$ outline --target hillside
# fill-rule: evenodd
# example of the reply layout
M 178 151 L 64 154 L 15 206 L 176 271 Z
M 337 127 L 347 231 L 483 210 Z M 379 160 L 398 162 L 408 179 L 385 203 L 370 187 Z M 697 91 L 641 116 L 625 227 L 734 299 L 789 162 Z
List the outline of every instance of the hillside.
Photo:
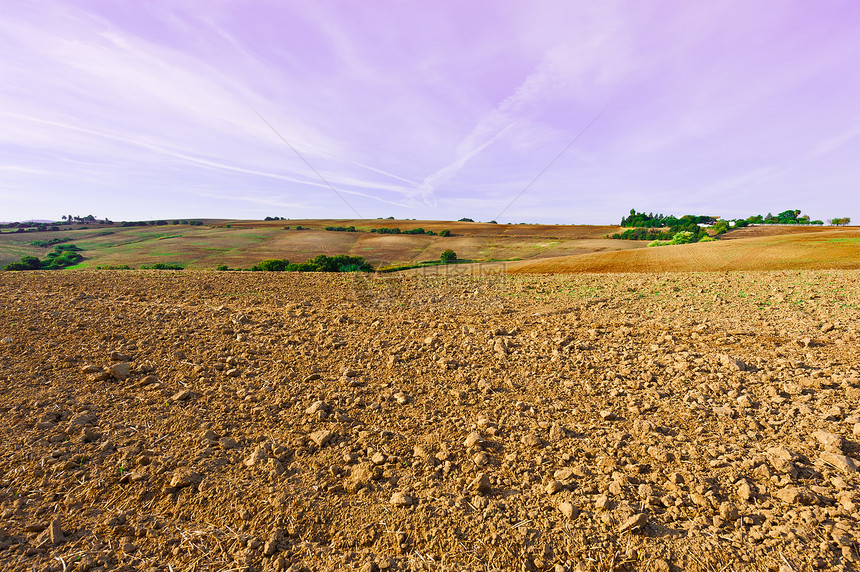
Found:
M 860 230 L 853 228 L 838 229 L 830 228 L 801 232 L 794 228 L 778 227 L 786 230 L 780 234 L 778 228 L 734 231 L 715 242 L 588 254 L 580 256 L 567 256 L 507 263 L 508 271 L 518 273 L 570 273 L 593 272 L 597 273 L 735 271 L 820 269 L 860 269 Z
M 247 268 L 264 259 L 278 258 L 300 263 L 319 254 L 362 256 L 377 268 L 438 260 L 442 250 L 453 249 L 461 260 L 509 261 L 495 269 L 521 273 L 704 271 L 860 268 L 860 230 L 856 227 L 751 227 L 728 232 L 718 242 L 646 249 L 646 241 L 608 240 L 603 237 L 619 230 L 617 226 L 565 225 L 515 225 L 438 221 L 382 220 L 276 220 L 272 221 L 206 220 L 203 226 L 176 225 L 131 227 L 92 225 L 85 229 L 47 232 L 0 232 L 0 267 L 28 255 L 44 258 L 51 249 L 30 245 L 32 241 L 62 239 L 83 249 L 84 261 L 73 268 L 126 265 L 136 268 L 159 263 L 179 264 L 189 269 L 212 270 L 223 264 L 231 268 Z M 420 228 L 435 232 L 450 230 L 452 236 L 370 233 L 381 227 L 405 230 Z M 325 227 L 345 227 L 354 226 L 358 232 L 325 231 Z M 458 271 L 468 271 L 470 267 L 458 267 Z
M 602 239 L 605 234 L 618 230 L 615 226 L 557 225 L 503 225 L 441 221 L 351 220 L 306 220 L 272 221 L 206 220 L 203 226 L 178 225 L 130 227 L 89 225 L 89 229 L 0 234 L 0 266 L 16 261 L 25 255 L 43 257 L 50 249 L 31 246 L 31 241 L 69 238 L 70 242 L 84 249 L 82 268 L 125 264 L 136 267 L 158 263 L 177 263 L 192 269 L 213 269 L 220 265 L 236 268 L 246 268 L 266 258 L 283 258 L 300 263 L 319 254 L 347 254 L 364 257 L 376 267 L 439 259 L 442 250 L 453 248 L 461 258 L 478 260 L 497 259 L 529 259 L 539 257 L 573 255 L 608 250 L 640 248 L 645 244 Z M 371 233 L 369 229 L 381 227 L 407 229 L 420 228 L 437 232 L 450 229 L 452 235 L 448 237 L 424 235 L 386 235 Z M 360 232 L 337 232 L 323 230 L 329 226 L 355 226 Z M 310 230 L 295 230 L 299 226 Z

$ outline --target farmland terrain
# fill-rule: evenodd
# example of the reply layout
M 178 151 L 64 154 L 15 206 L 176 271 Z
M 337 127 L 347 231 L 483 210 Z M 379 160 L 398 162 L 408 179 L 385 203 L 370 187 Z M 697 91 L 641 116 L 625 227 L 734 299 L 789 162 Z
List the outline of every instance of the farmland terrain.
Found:
M 0 273 L 0 569 L 49 571 L 334 570 L 855 570 L 859 564 L 860 464 L 860 271 L 532 275 L 349 275 L 78 270 Z
M 30 242 L 59 239 L 82 249 L 83 260 L 71 269 L 86 269 L 126 265 L 136 268 L 162 263 L 179 265 L 188 269 L 213 270 L 221 265 L 236 269 L 249 268 L 264 259 L 282 259 L 301 263 L 320 254 L 362 256 L 376 268 L 413 265 L 438 260 L 442 251 L 452 249 L 462 261 L 515 261 L 504 266 L 510 271 L 528 273 L 704 271 L 749 270 L 860 269 L 860 232 L 857 228 L 765 226 L 738 229 L 721 236 L 718 242 L 646 249 L 647 241 L 605 239 L 620 229 L 615 226 L 565 225 L 513 225 L 443 221 L 332 220 L 268 221 L 206 220 L 202 226 L 176 225 L 122 227 L 91 224 L 82 230 L 80 225 L 51 232 L 0 232 L 0 267 L 26 256 L 44 257 L 51 248 L 35 246 Z M 380 234 L 369 231 L 380 228 L 408 230 L 419 228 L 436 233 L 449 229 L 451 236 L 420 234 Z M 358 232 L 326 231 L 326 227 L 348 228 L 353 225 Z
M 376 267 L 411 264 L 439 259 L 442 250 L 453 249 L 464 260 L 513 259 L 586 253 L 646 247 L 643 242 L 607 240 L 602 237 L 618 230 L 618 226 L 560 225 L 504 225 L 456 222 L 375 220 L 245 221 L 206 220 L 203 226 L 175 225 L 121 227 L 89 224 L 87 229 L 46 232 L 5 232 L 0 235 L 0 266 L 16 261 L 25 255 L 43 257 L 50 250 L 31 245 L 32 241 L 69 238 L 68 243 L 83 248 L 84 261 L 76 267 L 93 269 L 99 266 L 129 265 L 136 268 L 159 263 L 178 264 L 190 269 L 214 269 L 222 264 L 232 268 L 249 268 L 261 260 L 275 258 L 301 262 L 318 255 L 346 254 L 363 257 Z M 453 235 L 446 237 L 416 234 L 378 234 L 369 232 L 371 228 L 423 229 L 436 232 L 448 229 Z M 324 230 L 329 227 L 355 227 L 359 232 L 337 232 Z
M 754 227 L 730 232 L 714 242 L 665 247 L 594 253 L 578 256 L 549 257 L 508 263 L 508 271 L 527 273 L 621 272 L 689 272 L 818 269 L 860 269 L 860 229 L 836 228 L 815 229 L 791 227 Z

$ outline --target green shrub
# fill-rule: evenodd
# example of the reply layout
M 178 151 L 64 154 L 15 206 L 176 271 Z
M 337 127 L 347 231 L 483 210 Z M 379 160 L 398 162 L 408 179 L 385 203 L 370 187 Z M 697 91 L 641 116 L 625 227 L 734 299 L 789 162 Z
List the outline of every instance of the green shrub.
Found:
M 173 263 L 157 263 L 150 266 L 142 265 L 141 269 L 147 270 L 151 269 L 156 270 L 183 270 L 184 268 L 182 265 Z
M 717 240 L 716 238 L 706 235 L 702 236 L 698 241 L 699 243 L 706 242 L 712 242 Z
M 31 256 L 23 256 L 19 262 L 11 263 L 6 266 L 3 270 L 12 271 L 35 270 L 40 269 L 42 263 L 37 257 Z
M 273 271 L 278 272 L 285 271 L 290 264 L 288 260 L 278 259 L 267 259 L 251 267 L 251 271 Z
M 439 236 L 442 237 L 447 237 L 451 235 L 450 230 L 448 230 L 446 229 L 439 232 Z
M 250 269 L 254 271 L 288 271 L 311 272 L 357 272 L 372 271 L 373 267 L 362 257 L 345 255 L 337 255 L 332 257 L 325 255 L 319 255 L 302 263 L 290 263 L 286 260 L 272 259 L 261 261 Z
M 289 265 L 286 270 L 292 272 L 313 272 L 318 271 L 318 267 L 314 264 L 307 262 L 303 263 L 294 263 Z
M 228 271 L 229 269 L 227 265 L 220 265 L 216 267 L 217 272 L 218 271 Z
M 447 264 L 453 262 L 457 260 L 457 256 L 455 252 L 451 249 L 447 249 L 441 253 L 440 258 L 443 263 Z

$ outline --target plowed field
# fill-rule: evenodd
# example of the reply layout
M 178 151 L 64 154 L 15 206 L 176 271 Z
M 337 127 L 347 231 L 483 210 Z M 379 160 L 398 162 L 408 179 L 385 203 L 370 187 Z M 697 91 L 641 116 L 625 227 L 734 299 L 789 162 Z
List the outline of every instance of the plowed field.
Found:
M 860 231 L 841 229 L 837 230 L 818 230 L 814 232 L 783 232 L 762 236 L 757 232 L 735 236 L 731 233 L 721 240 L 714 242 L 609 252 L 601 252 L 577 256 L 551 257 L 511 263 L 507 266 L 511 272 L 534 273 L 606 272 L 677 272 L 836 269 L 860 269 Z M 779 231 L 786 231 L 785 227 L 779 227 Z
M 0 569 L 12 571 L 479 570 L 855 570 L 860 532 L 860 347 L 860 271 L 532 276 L 356 276 L 249 273 L 79 271 L 2 273 L 0 289 Z

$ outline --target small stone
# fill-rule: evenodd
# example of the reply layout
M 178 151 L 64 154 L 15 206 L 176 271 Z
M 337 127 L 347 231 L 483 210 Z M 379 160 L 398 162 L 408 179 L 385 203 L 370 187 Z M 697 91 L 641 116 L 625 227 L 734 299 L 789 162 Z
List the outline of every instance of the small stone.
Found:
M 82 367 L 81 372 L 84 374 L 92 374 L 101 372 L 104 370 L 100 367 L 95 365 L 86 365 Z
M 596 498 L 595 503 L 595 509 L 599 511 L 606 510 L 609 505 L 609 497 L 606 495 L 601 495 Z
M 766 450 L 766 454 L 769 460 L 778 459 L 782 459 L 786 460 L 791 461 L 797 460 L 797 456 L 795 453 L 783 446 L 779 446 L 777 447 L 771 447 Z
M 414 502 L 413 498 L 409 495 L 403 492 L 394 492 L 390 500 L 390 504 L 394 506 L 405 507 L 411 506 Z
M 552 442 L 558 442 L 564 438 L 565 432 L 563 428 L 557 423 L 553 423 L 549 431 L 549 440 Z
M 221 448 L 226 450 L 239 448 L 237 441 L 233 438 L 228 436 L 224 436 L 219 440 L 219 444 Z
M 470 432 L 466 438 L 464 444 L 467 449 L 470 449 L 477 446 L 481 445 L 484 441 L 480 434 L 476 432 Z
M 475 477 L 469 485 L 468 489 L 481 494 L 485 494 L 491 490 L 491 485 L 488 477 L 486 473 L 481 472 Z
M 738 359 L 733 357 L 726 354 L 720 354 L 719 357 L 720 363 L 725 367 L 730 370 L 737 371 L 747 371 L 748 367 L 744 362 Z
M 205 441 L 218 441 L 219 437 L 217 433 L 216 433 L 210 429 L 205 430 L 201 436 L 201 439 Z
M 379 452 L 377 452 L 372 456 L 371 461 L 374 465 L 381 465 L 385 463 L 386 461 L 386 457 L 383 453 Z
M 579 511 L 572 503 L 566 502 L 562 502 L 557 506 L 562 515 L 569 519 L 574 518 L 578 515 Z
M 225 374 L 228 377 L 240 377 L 242 372 L 237 368 L 231 368 L 226 371 Z
M 814 504 L 817 499 L 811 492 L 801 487 L 785 487 L 774 492 L 773 496 L 787 504 L 800 504 L 807 505 Z
M 267 448 L 263 445 L 258 446 L 252 453 L 244 462 L 245 466 L 252 467 L 256 465 L 261 465 L 267 463 L 268 457 Z
M 131 356 L 115 351 L 111 353 L 111 360 L 118 362 L 127 362 L 131 360 Z
M 547 494 L 552 495 L 564 489 L 563 485 L 560 481 L 556 480 L 552 480 L 546 485 L 545 490 Z
M 110 375 L 116 379 L 122 381 L 127 379 L 130 375 L 131 367 L 128 362 L 120 362 L 110 366 Z
M 619 533 L 623 533 L 627 531 L 631 531 L 635 530 L 640 529 L 647 523 L 648 518 L 645 513 L 639 513 L 639 514 L 632 516 L 625 521 L 619 528 Z
M 65 536 L 59 519 L 55 519 L 51 521 L 48 527 L 48 532 L 50 540 L 53 545 L 57 545 L 61 543 L 65 540 Z
M 186 470 L 178 470 L 173 475 L 170 482 L 170 487 L 175 488 L 183 488 L 199 482 L 202 480 L 202 476 L 198 473 Z
M 813 435 L 820 444 L 824 447 L 825 451 L 838 454 L 842 452 L 843 444 L 843 438 L 837 435 L 826 431 L 816 431 Z
M 190 398 L 192 394 L 190 390 L 186 389 L 182 389 L 177 392 L 173 395 L 172 395 L 170 399 L 175 402 L 183 401 Z
M 91 443 L 97 441 L 103 436 L 87 425 L 83 430 L 79 440 L 82 443 Z
M 600 418 L 604 421 L 612 421 L 617 419 L 617 417 L 615 413 L 610 410 L 604 410 L 599 412 Z
M 532 433 L 528 433 L 522 437 L 521 442 L 525 445 L 529 447 L 538 448 L 543 446 L 543 441 L 536 435 Z
M 633 423 L 633 432 L 640 436 L 644 436 L 650 434 L 654 429 L 654 425 L 649 421 L 640 419 L 636 419 Z
M 277 551 L 278 543 L 276 540 L 272 539 L 265 543 L 263 551 L 264 556 L 270 557 L 274 555 Z
M 750 502 L 753 498 L 753 492 L 748 482 L 744 481 L 738 485 L 737 494 L 740 499 L 746 502 Z
M 95 419 L 95 415 L 88 413 L 81 413 L 72 418 L 69 422 L 69 427 L 83 426 L 91 424 Z
M 821 460 L 830 465 L 847 474 L 854 473 L 858 471 L 857 461 L 850 457 L 843 455 L 830 452 L 823 452 L 820 456 Z
M 328 443 L 334 436 L 332 432 L 323 429 L 315 432 L 310 435 L 310 438 L 318 445 L 316 446 L 322 447 Z
M 332 410 L 331 406 L 323 401 L 319 400 L 312 403 L 304 412 L 308 415 L 316 415 L 320 411 L 328 413 Z
M 134 544 L 130 542 L 127 542 L 123 544 L 122 549 L 124 553 L 128 554 L 132 554 L 136 552 L 138 548 Z
M 720 505 L 719 511 L 720 517 L 723 521 L 732 522 L 736 521 L 739 515 L 738 508 L 734 504 L 727 501 L 723 501 Z
M 841 407 L 834 405 L 825 412 L 824 416 L 825 420 L 839 420 L 843 418 L 844 412 Z

